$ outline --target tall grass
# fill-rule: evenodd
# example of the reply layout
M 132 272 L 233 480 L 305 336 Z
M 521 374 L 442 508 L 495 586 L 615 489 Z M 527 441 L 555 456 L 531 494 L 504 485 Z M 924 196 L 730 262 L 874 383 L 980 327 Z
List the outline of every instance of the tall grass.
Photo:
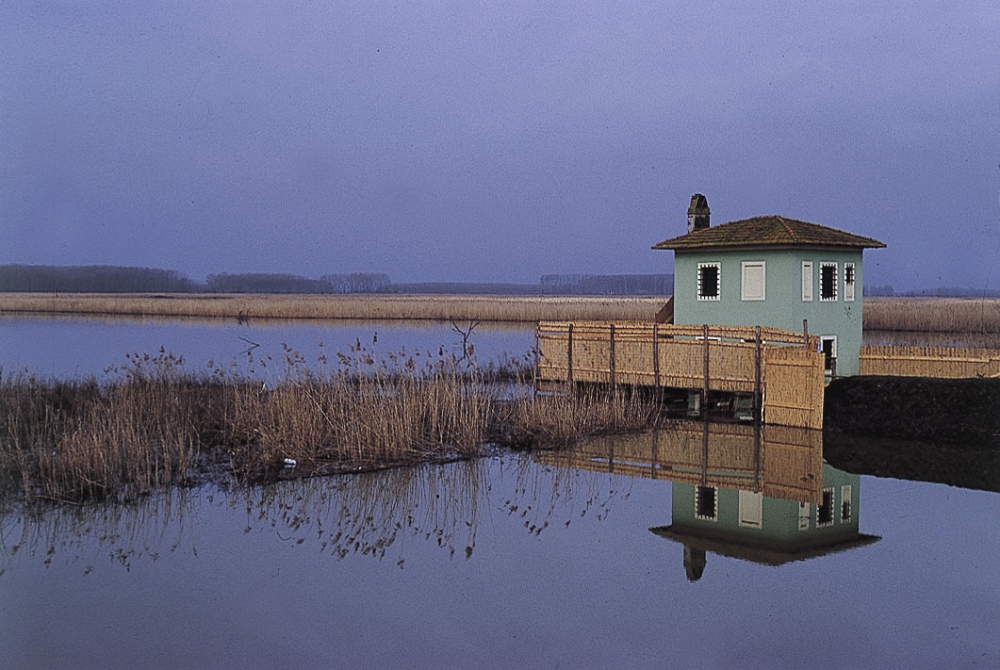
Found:
M 520 446 L 560 446 L 584 434 L 641 428 L 655 420 L 655 413 L 638 400 L 623 397 L 537 398 L 525 393 L 511 397 L 509 380 L 529 378 L 528 367 L 478 368 L 471 359 L 446 356 L 431 358 L 391 354 L 378 361 L 359 345 L 348 354 L 339 354 L 335 366 L 320 365 L 320 373 L 310 369 L 296 352 L 286 349 L 286 375 L 274 389 L 222 369 L 197 374 L 185 371 L 183 360 L 161 350 L 159 355 L 130 356 L 115 381 L 48 381 L 22 376 L 0 379 L 0 476 L 4 490 L 20 490 L 26 499 L 81 500 L 96 498 L 129 499 L 161 487 L 224 476 L 246 481 L 278 476 L 294 461 L 296 475 L 370 470 L 407 463 L 472 457 L 491 444 L 502 443 Z
M 865 330 L 932 332 L 983 334 L 1000 333 L 1000 299 L 932 298 L 866 298 L 864 303 L 863 326 Z
M 408 320 L 516 322 L 602 320 L 631 321 L 652 321 L 667 297 L 507 296 L 413 295 L 188 295 L 0 293 L 0 313 L 29 313 L 224 318 Z M 864 328 L 868 330 L 933 332 L 1000 333 L 1000 299 L 918 298 L 864 298 Z
M 243 318 L 405 320 L 529 322 L 544 320 L 598 320 L 651 321 L 667 297 L 507 296 L 413 295 L 350 294 L 340 295 L 186 295 L 0 293 L 0 313 L 52 313 L 106 315 Z

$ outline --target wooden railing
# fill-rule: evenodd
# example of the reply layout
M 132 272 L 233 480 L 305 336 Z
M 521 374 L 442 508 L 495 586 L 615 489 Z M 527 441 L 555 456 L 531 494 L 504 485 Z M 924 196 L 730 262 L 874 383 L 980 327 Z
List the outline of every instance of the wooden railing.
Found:
M 652 323 L 574 322 L 540 322 L 537 331 L 537 387 L 545 391 L 581 384 L 621 385 L 698 390 L 705 396 L 711 391 L 753 395 L 762 420 L 786 425 L 822 428 L 823 359 L 817 352 L 819 342 L 817 336 L 765 327 L 704 326 L 682 326 Z

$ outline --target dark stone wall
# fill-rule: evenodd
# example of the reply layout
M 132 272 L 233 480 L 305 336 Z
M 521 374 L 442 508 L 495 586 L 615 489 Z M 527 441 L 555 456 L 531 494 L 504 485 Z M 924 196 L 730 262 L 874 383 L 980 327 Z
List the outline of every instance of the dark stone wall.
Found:
M 1000 448 L 1000 378 L 950 379 L 895 377 L 858 376 L 836 379 L 826 388 L 824 412 L 824 433 L 950 443 L 972 443 L 978 446 L 994 444 Z

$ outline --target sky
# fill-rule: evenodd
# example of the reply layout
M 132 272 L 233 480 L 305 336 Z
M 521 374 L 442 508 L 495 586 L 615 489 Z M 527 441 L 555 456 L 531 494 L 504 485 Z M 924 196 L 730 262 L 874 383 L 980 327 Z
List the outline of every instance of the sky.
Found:
M 686 209 L 694 192 L 707 195 L 714 223 L 776 213 L 876 238 L 889 247 L 865 252 L 866 283 L 905 289 L 964 286 L 1000 289 L 1000 5 L 994 0 L 806 3 L 752 2 L 430 1 L 0 0 L 0 262 L 46 265 L 128 265 L 174 269 L 196 279 L 219 272 L 278 272 L 314 277 L 329 273 L 384 272 L 394 281 L 534 282 L 548 273 L 656 273 L 672 271 L 672 252 L 650 250 L 652 244 L 686 232 Z

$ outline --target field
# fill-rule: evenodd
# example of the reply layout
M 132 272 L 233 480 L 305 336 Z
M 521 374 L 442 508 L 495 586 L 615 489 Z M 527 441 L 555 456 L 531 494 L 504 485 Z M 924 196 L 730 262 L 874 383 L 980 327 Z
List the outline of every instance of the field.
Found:
M 652 321 L 667 297 L 605 296 L 501 296 L 360 294 L 332 295 L 263 295 L 257 294 L 193 295 L 0 293 L 0 313 L 27 313 L 232 318 L 408 320 L 517 322 L 605 320 L 624 321 Z M 923 332 L 1000 333 L 1000 299 L 916 298 L 866 298 L 864 302 L 864 326 L 865 330 Z
M 651 321 L 666 299 L 654 297 L 493 296 L 363 294 L 311 295 L 274 295 L 240 294 L 213 295 L 77 294 L 10 293 L 0 295 L 0 313 L 39 313 L 107 315 L 245 318 L 403 320 L 533 322 L 544 320 L 596 320 Z

